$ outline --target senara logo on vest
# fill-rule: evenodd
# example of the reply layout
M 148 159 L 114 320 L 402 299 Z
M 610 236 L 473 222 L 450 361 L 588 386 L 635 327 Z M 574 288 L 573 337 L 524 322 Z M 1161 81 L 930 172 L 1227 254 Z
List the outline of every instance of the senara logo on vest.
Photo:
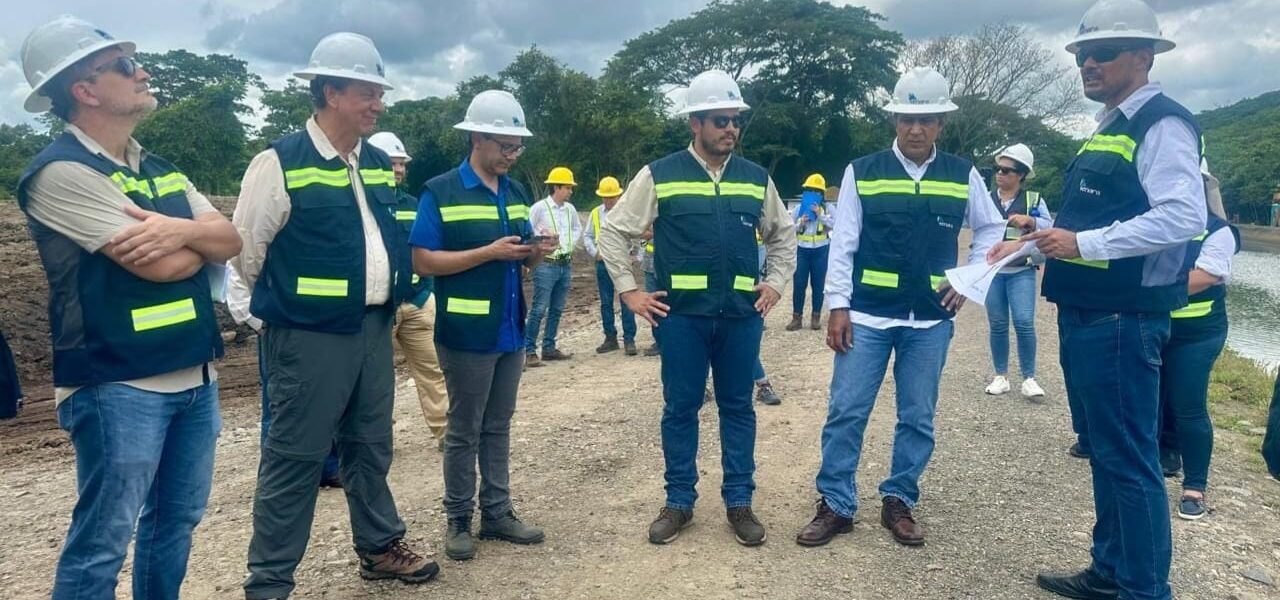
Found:
M 1083 177 L 1080 181 L 1079 190 L 1081 192 L 1099 197 L 1103 196 L 1100 190 L 1094 189 L 1087 186 L 1087 181 Z

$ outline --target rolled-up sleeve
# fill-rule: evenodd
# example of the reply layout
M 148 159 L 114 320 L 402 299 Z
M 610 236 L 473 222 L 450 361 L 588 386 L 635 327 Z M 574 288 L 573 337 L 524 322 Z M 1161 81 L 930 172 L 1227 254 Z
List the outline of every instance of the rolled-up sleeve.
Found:
M 852 274 L 854 256 L 858 250 L 861 230 L 862 207 L 856 186 L 856 178 L 851 164 L 845 171 L 841 184 L 832 227 L 827 275 L 825 283 L 825 297 L 830 309 L 846 309 L 850 307 L 853 288 Z
M 616 205 L 608 214 L 597 241 L 598 250 L 602 255 L 610 276 L 619 294 L 637 289 L 630 263 L 630 241 L 638 238 L 651 226 L 657 215 L 657 197 L 650 169 L 646 166 L 639 170 Z
M 761 237 L 766 250 L 768 272 L 763 276 L 763 282 L 768 285 L 780 294 L 784 294 L 786 283 L 793 277 L 796 266 L 797 241 L 795 224 L 781 199 L 771 178 L 767 182 L 761 224 Z
M 976 167 L 969 172 L 969 194 L 966 220 L 973 232 L 968 259 L 968 264 L 985 263 L 987 252 L 996 244 L 1000 242 L 1004 234 L 1006 221 L 990 199 L 990 193 Z
M 1229 283 L 1233 257 L 1237 250 L 1235 238 L 1231 231 L 1228 227 L 1222 227 L 1206 238 L 1202 244 L 1200 253 L 1195 263 L 1195 267 L 1221 279 L 1222 284 Z
M 246 170 L 232 220 L 243 241 L 243 248 L 240 254 L 231 260 L 231 266 L 237 270 L 248 290 L 253 288 L 260 273 L 270 244 L 289 218 L 291 206 L 278 156 L 272 148 L 256 155 Z

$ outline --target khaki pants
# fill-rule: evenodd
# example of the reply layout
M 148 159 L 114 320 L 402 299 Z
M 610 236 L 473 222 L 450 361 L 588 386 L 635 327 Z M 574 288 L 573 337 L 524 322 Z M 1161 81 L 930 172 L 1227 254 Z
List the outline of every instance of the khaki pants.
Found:
M 434 295 L 431 295 L 421 309 L 410 303 L 401 303 L 397 313 L 397 320 L 393 332 L 393 337 L 404 355 L 409 371 L 415 382 L 419 399 L 426 423 L 435 439 L 442 440 L 446 430 L 449 401 L 433 338 L 435 311 Z

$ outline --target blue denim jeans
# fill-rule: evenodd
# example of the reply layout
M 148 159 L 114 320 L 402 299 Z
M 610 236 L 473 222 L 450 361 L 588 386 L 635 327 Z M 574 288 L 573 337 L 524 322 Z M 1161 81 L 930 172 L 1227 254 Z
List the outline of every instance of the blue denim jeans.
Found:
M 1269 471 L 1275 478 L 1280 479 L 1280 374 L 1278 374 L 1274 387 L 1273 394 L 1269 411 L 1268 423 L 1262 447 L 1262 454 Z
M 600 299 L 600 310 L 604 333 L 606 337 L 617 338 L 617 330 L 614 321 L 614 302 L 616 298 L 616 294 L 614 285 L 603 261 L 596 261 L 596 276 Z M 637 328 L 635 316 L 625 304 L 619 300 L 624 342 L 630 343 L 634 342 Z
M 1002 376 L 1008 372 L 1009 352 L 1009 322 L 1011 313 L 1016 337 L 1020 370 L 1023 378 L 1034 378 L 1036 370 L 1036 353 L 1037 341 L 1035 329 L 1036 285 L 1036 270 L 1028 268 L 1019 272 L 997 274 L 990 287 L 985 305 L 989 322 L 991 354 L 995 373 Z
M 812 289 L 811 313 L 820 313 L 824 298 L 824 291 L 829 253 L 829 245 L 816 248 L 797 248 L 797 265 L 793 281 L 793 314 L 803 314 L 807 286 Z
M 546 328 L 542 346 L 544 352 L 556 349 L 556 338 L 559 324 L 571 281 L 571 263 L 543 262 L 533 269 L 532 275 L 534 298 L 527 319 L 525 334 L 525 354 L 536 353 L 538 336 L 544 317 L 546 320 Z
M 659 329 L 663 338 L 661 368 L 665 404 L 660 425 L 665 462 L 666 506 L 682 510 L 692 510 L 697 498 L 696 485 L 698 480 L 697 457 L 699 430 L 698 413 L 703 404 L 705 385 L 709 369 L 712 376 L 719 418 L 723 476 L 722 497 L 727 507 L 750 506 L 754 489 L 756 416 L 752 402 L 753 382 L 741 376 L 758 357 L 763 319 L 758 316 L 739 318 L 696 317 L 673 314 L 659 321 Z
M 1096 518 L 1092 554 L 1094 569 L 1101 575 L 1117 582 L 1121 598 L 1136 600 L 1169 600 L 1171 595 L 1168 579 L 1172 551 L 1169 504 L 1159 461 L 1158 435 L 1161 352 L 1170 335 L 1169 313 L 1119 313 L 1060 306 L 1058 319 L 1064 377 L 1069 397 L 1078 402 L 1077 425 L 1089 441 Z
M 856 475 L 866 426 L 892 354 L 894 358 L 897 415 L 890 473 L 879 487 L 879 495 L 899 498 L 912 508 L 920 499 L 919 480 L 934 450 L 934 418 L 941 375 L 954 329 L 954 323 L 948 320 L 928 329 L 901 327 L 881 329 L 853 324 L 854 345 L 848 352 L 835 354 L 827 420 L 821 436 L 822 462 L 816 480 L 817 490 L 832 510 L 842 516 L 851 518 L 857 511 Z
M 753 382 L 757 383 L 766 382 L 768 378 L 762 363 L 761 359 L 757 356 L 752 372 L 752 376 Z
M 75 449 L 78 495 L 67 538 L 57 565 L 52 598 L 56 600 L 115 598 L 118 575 L 136 527 L 133 573 L 133 597 L 141 600 L 177 599 L 187 568 L 193 530 L 203 517 L 211 487 L 216 442 L 221 426 L 216 381 L 178 393 L 153 393 L 115 382 L 81 388 L 57 407 L 59 425 L 68 432 Z
M 257 337 L 258 341 L 258 362 L 260 377 L 260 385 L 262 400 L 260 439 L 260 448 L 266 448 L 267 434 L 271 420 L 270 404 L 267 389 L 268 378 L 263 349 L 263 340 L 264 336 L 260 333 Z M 338 449 L 335 442 L 324 462 L 322 473 L 322 479 L 333 479 L 339 476 L 339 462 Z
M 1213 427 L 1208 410 L 1207 394 L 1212 367 L 1225 345 L 1227 330 L 1225 324 L 1220 330 L 1205 332 L 1201 335 L 1172 337 L 1162 351 L 1162 364 L 1160 368 L 1160 397 L 1162 426 L 1160 444 L 1162 454 L 1180 456 L 1184 469 L 1183 488 L 1189 490 L 1206 491 L 1214 438 Z

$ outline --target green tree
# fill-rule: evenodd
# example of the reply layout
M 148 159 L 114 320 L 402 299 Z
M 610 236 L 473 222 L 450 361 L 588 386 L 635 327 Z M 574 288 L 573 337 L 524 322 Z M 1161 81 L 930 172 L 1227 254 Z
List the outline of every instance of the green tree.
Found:
M 270 142 L 292 132 L 299 131 L 313 112 L 313 108 L 309 88 L 297 79 L 290 79 L 284 88 L 279 90 L 265 89 L 260 99 L 264 112 L 264 124 L 258 133 L 257 147 L 264 148 Z
M 1220 181 L 1224 204 L 1229 216 L 1235 215 L 1245 222 L 1268 223 L 1273 194 L 1280 190 L 1280 91 L 1273 91 L 1229 106 L 1204 112 L 1197 117 L 1204 130 L 1206 157 L 1211 170 Z
M 243 100 L 250 87 L 262 89 L 264 85 L 261 78 L 248 70 L 246 62 L 229 55 L 218 54 L 198 55 L 183 49 L 176 49 L 161 53 L 138 52 L 136 58 L 151 76 L 150 86 L 161 107 L 168 106 L 195 97 L 211 86 L 225 86 L 238 92 L 237 101 Z M 237 106 L 238 112 L 248 111 L 247 106 Z
M 15 125 L 0 124 L 0 195 L 7 197 L 14 197 L 18 180 L 28 164 L 53 138 L 49 135 L 38 132 L 28 124 Z
M 210 86 L 181 101 L 157 110 L 137 128 L 134 135 L 144 147 L 172 162 L 189 177 L 196 186 L 208 194 L 229 195 L 237 192 L 240 178 L 248 162 L 247 128 L 238 115 L 238 102 L 240 91 L 235 84 L 220 84 Z

